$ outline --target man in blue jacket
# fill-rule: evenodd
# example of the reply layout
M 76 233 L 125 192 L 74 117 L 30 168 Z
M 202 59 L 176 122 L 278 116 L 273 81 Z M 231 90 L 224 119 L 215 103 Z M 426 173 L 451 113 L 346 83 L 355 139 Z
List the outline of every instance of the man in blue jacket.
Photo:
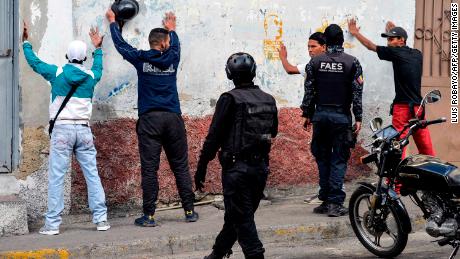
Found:
M 143 197 L 143 216 L 134 220 L 137 226 L 152 227 L 157 226 L 154 217 L 159 188 L 157 171 L 159 167 L 161 151 L 163 147 L 172 170 L 176 179 L 176 183 L 185 213 L 185 222 L 194 222 L 198 220 L 198 215 L 194 210 L 193 202 L 195 198 L 192 188 L 191 178 L 189 173 L 187 140 L 184 122 L 182 118 L 177 88 L 177 71 L 180 59 L 180 46 L 179 39 L 175 31 L 176 27 L 176 17 L 172 12 L 167 13 L 163 22 L 164 28 L 156 28 L 151 30 L 148 38 L 151 49 L 146 51 L 136 49 L 127 43 L 123 38 L 116 20 L 115 14 L 110 8 L 106 14 L 110 27 L 112 39 L 117 50 L 122 56 L 136 68 L 138 76 L 138 114 L 137 131 L 141 166 Z
M 32 69 L 51 84 L 51 95 L 49 109 L 49 116 L 53 121 L 65 98 L 73 86 L 77 86 L 76 90 L 60 113 L 55 121 L 54 128 L 51 135 L 50 146 L 48 180 L 48 209 L 45 215 L 45 225 L 39 230 L 39 234 L 50 235 L 59 235 L 59 227 L 62 221 L 61 214 L 64 208 L 63 191 L 64 177 L 69 168 L 73 152 L 84 174 L 87 184 L 89 206 L 93 214 L 93 220 L 98 231 L 107 231 L 110 227 L 107 221 L 107 208 L 105 202 L 105 193 L 98 172 L 96 164 L 96 151 L 93 141 L 93 136 L 89 123 L 92 111 L 92 100 L 94 89 L 102 76 L 102 44 L 103 38 L 99 35 L 98 30 L 91 29 L 90 33 L 91 41 L 96 49 L 93 53 L 93 65 L 91 69 L 87 69 L 82 65 L 86 58 L 87 47 L 83 41 L 72 41 L 69 45 L 66 57 L 69 63 L 61 67 L 43 62 L 36 56 L 28 39 L 28 33 L 26 24 L 24 24 L 23 39 L 23 49 L 26 60 Z

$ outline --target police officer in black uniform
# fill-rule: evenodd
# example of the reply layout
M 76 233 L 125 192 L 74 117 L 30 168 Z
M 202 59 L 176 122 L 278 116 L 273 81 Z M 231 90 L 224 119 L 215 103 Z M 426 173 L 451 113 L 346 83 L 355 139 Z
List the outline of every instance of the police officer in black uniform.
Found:
M 234 89 L 221 95 L 217 103 L 214 115 L 205 141 L 202 149 L 195 176 L 195 184 L 197 189 L 202 189 L 204 185 L 207 165 L 209 161 L 213 160 L 217 152 L 222 168 L 222 178 L 225 210 L 224 225 L 215 242 L 212 253 L 205 258 L 210 259 L 221 258 L 232 253 L 231 249 L 237 239 L 246 258 L 264 258 L 264 250 L 263 245 L 259 239 L 254 219 L 254 214 L 262 197 L 269 171 L 268 167 L 271 139 L 277 135 L 278 127 L 277 109 L 275 99 L 263 91 L 252 82 L 256 74 L 256 65 L 252 56 L 246 53 L 235 53 L 229 57 L 226 67 L 227 76 L 235 85 Z
M 313 134 L 311 146 L 311 150 L 316 159 L 320 176 L 320 188 L 319 199 L 323 201 L 321 205 L 315 208 L 312 212 L 335 217 L 345 215 L 348 210 L 342 206 L 345 199 L 345 193 L 342 188 L 348 160 L 350 156 L 350 148 L 354 147 L 354 142 L 361 127 L 362 113 L 362 94 L 363 84 L 362 69 L 358 60 L 354 57 L 344 53 L 343 45 L 344 39 L 342 30 L 337 24 L 332 24 L 325 29 L 327 53 L 312 58 L 306 68 L 307 78 L 305 82 L 305 93 L 301 107 L 305 121 L 304 127 L 308 128 L 310 123 L 313 123 Z M 355 120 L 354 131 L 352 127 L 351 104 Z

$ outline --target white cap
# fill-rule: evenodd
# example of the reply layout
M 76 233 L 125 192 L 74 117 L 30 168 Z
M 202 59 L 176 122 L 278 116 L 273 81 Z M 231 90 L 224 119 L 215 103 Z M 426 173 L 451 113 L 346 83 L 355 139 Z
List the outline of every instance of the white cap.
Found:
M 84 60 L 86 57 L 87 47 L 86 43 L 82 42 L 83 41 L 75 40 L 77 41 L 73 41 L 69 44 L 67 52 L 67 57 L 69 61 L 77 60 L 80 61 L 84 61 Z

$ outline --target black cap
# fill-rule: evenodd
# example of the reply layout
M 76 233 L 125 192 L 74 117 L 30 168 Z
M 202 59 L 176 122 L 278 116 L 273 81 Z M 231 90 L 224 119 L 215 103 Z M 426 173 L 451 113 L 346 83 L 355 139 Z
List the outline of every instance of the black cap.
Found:
M 342 46 L 344 41 L 344 38 L 343 31 L 339 25 L 335 24 L 330 24 L 325 30 L 324 35 L 326 39 L 326 45 L 329 46 L 336 46 L 334 45 Z
M 395 27 L 388 31 L 388 32 L 380 34 L 382 35 L 380 36 L 385 38 L 389 37 L 401 37 L 405 39 L 409 38 L 408 37 L 407 32 L 401 27 Z

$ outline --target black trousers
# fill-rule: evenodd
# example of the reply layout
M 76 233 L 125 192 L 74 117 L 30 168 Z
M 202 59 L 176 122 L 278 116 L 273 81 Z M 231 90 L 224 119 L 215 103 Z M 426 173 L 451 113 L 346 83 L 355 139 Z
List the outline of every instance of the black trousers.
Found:
M 347 168 L 347 163 L 350 156 L 350 150 L 353 140 L 351 134 L 351 125 L 349 115 L 337 113 L 333 113 L 329 112 L 324 114 L 321 113 L 315 114 L 313 124 L 313 133 L 311 147 L 312 154 L 314 155 L 318 167 L 320 180 L 319 183 L 320 187 L 319 196 L 319 200 L 342 205 L 345 199 L 346 194 L 343 190 L 343 183 Z
M 143 212 L 147 215 L 153 215 L 155 212 L 159 188 L 158 177 L 158 172 L 162 147 L 163 147 L 171 169 L 174 174 L 177 186 L 184 210 L 193 210 L 194 194 L 192 188 L 191 177 L 189 172 L 188 157 L 188 151 L 185 127 L 184 122 L 181 115 L 175 113 L 159 111 L 153 111 L 148 113 L 141 115 L 137 123 L 137 130 L 139 150 L 141 162 L 141 167 L 143 198 Z
M 256 164 L 249 164 L 242 161 L 238 161 L 233 165 L 228 167 L 223 165 L 222 179 L 224 198 L 225 211 L 223 228 L 217 237 L 212 250 L 223 255 L 231 252 L 231 249 L 237 239 L 241 247 L 246 258 L 263 258 L 264 248 L 258 236 L 254 218 L 255 213 L 263 196 L 263 191 L 266 184 L 268 173 L 267 163 L 264 160 Z

